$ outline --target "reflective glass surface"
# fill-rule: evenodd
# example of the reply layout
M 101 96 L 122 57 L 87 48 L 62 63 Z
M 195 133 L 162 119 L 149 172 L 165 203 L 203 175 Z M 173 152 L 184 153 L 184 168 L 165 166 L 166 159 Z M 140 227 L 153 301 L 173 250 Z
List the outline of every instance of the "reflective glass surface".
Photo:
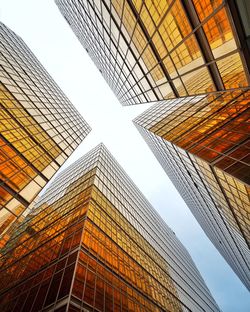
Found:
M 13 222 L 19 218 L 32 201 L 88 133 L 90 128 L 42 66 L 22 40 L 22 39 L 0 22 L 0 45 L 1 49 L 0 90 L 0 234 L 4 232 Z
M 244 56 L 236 32 L 234 31 L 235 25 L 230 13 L 229 5 L 224 1 L 217 1 L 207 0 L 203 1 L 195 0 L 184 2 L 177 0 L 167 1 L 159 0 L 155 1 L 147 0 L 143 1 L 135 0 L 115 0 L 81 1 L 56 0 L 59 9 L 82 44 L 122 104 L 129 105 L 178 97 L 205 93 L 214 91 L 248 86 L 248 71 L 245 64 Z
M 249 149 L 248 145 L 249 135 L 247 128 L 247 123 L 249 107 L 249 89 L 243 89 L 230 92 L 217 93 L 206 95 L 183 98 L 159 102 L 135 119 L 135 124 L 193 213 L 207 235 L 248 288 L 250 287 L 249 264 L 250 255 L 249 251 L 250 237 L 250 207 L 249 178 L 250 174 L 248 157 Z
M 219 311 L 217 306 L 187 251 L 172 231 L 164 222 L 112 156 L 103 145 L 99 145 L 60 174 L 41 197 L 31 212 L 19 225 L 15 224 L 8 232 L 9 238 L 0 242 L 0 303 L 2 311 L 23 311 L 57 310 L 67 304 L 75 307 L 75 311 L 156 311 Z
M 242 25 L 246 26 L 246 17 L 242 20 L 243 13 L 237 10 L 233 1 L 211 0 L 192 0 L 188 1 L 174 0 L 102 0 L 94 1 L 72 0 L 56 0 L 57 6 L 73 31 L 94 62 L 122 105 L 157 102 L 158 104 L 135 120 L 140 131 L 173 181 L 206 233 L 246 285 L 250 288 L 250 278 L 249 249 L 250 245 L 249 156 L 249 91 L 249 46 Z

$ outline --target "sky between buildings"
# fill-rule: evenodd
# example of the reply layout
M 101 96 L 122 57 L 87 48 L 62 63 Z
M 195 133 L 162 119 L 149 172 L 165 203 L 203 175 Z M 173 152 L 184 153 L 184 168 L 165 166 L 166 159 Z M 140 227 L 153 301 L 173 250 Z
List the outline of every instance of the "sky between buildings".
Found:
M 92 131 L 64 165 L 62 170 L 99 143 L 103 142 L 163 218 L 174 231 L 190 253 L 212 294 L 222 310 L 226 312 L 250 312 L 250 297 L 247 290 L 207 238 L 180 196 L 132 123 L 132 119 L 148 108 L 151 104 L 145 104 L 129 107 L 122 107 L 87 54 L 78 41 L 57 8 L 53 0 L 0 0 L 0 20 L 18 34 L 23 39 L 92 128 Z

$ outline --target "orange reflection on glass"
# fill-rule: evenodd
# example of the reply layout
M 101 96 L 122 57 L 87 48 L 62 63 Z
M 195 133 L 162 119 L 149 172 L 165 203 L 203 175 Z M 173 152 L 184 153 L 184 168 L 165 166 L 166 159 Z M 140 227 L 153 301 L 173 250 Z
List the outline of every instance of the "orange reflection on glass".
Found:
M 203 26 L 203 28 L 207 37 L 208 41 L 213 52 L 215 57 L 218 57 L 216 49 L 221 46 L 221 50 L 226 50 L 219 53 L 221 55 L 231 51 L 229 50 L 234 50 L 236 47 L 234 38 L 230 23 L 225 8 L 223 8 L 209 19 Z M 226 42 L 230 41 L 231 39 L 232 41 L 228 47 L 224 46 Z
M 241 91 L 227 92 L 195 99 L 191 98 L 184 101 L 176 101 L 176 105 L 172 105 L 166 116 L 164 117 L 149 129 L 154 133 L 197 156 L 218 166 L 236 177 L 245 181 L 247 161 L 247 150 L 244 141 L 248 138 L 249 132 L 247 121 L 249 117 L 248 107 L 249 99 L 249 91 Z
M 234 54 L 222 59 L 216 62 L 223 81 L 224 85 L 226 89 L 233 88 L 243 87 L 248 86 L 248 84 L 245 71 L 240 57 L 240 55 L 238 52 Z
M 193 0 L 194 5 L 199 17 L 200 21 L 202 21 L 211 14 L 212 14 L 214 10 L 222 4 L 223 0 Z

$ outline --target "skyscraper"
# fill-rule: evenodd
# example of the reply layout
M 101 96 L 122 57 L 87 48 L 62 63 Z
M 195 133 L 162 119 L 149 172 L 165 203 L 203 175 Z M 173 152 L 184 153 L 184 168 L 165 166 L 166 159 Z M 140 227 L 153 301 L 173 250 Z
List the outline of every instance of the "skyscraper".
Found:
M 83 118 L 70 102 L 19 36 L 0 22 L 0 45 L 1 49 L 0 60 L 1 64 L 0 69 L 0 194 L 0 234 L 4 232 L 16 219 L 20 217 L 27 207 L 89 132 L 90 128 Z
M 61 173 L 42 196 L 33 210 L 15 230 L 5 247 L 1 249 L 0 289 L 0 303 L 2 311 L 94 311 L 155 311 L 219 311 L 217 306 L 187 251 L 169 227 L 168 227 L 105 147 L 100 144 Z
M 246 13 L 249 8 L 249 1 L 196 0 L 148 1 L 130 0 L 118 1 L 114 0 L 86 1 L 78 1 L 56 0 L 57 5 L 72 29 L 122 104 L 127 105 L 150 102 L 159 102 L 134 121 L 140 131 L 208 236 L 246 286 L 250 289 L 250 234 L 249 171 L 249 132 L 247 120 L 249 105 L 249 71 L 250 67 L 249 40 L 250 32 Z
M 248 19 L 244 17 L 245 11 L 244 9 L 239 12 L 233 1 L 214 0 L 170 0 L 166 1 L 158 0 L 154 1 L 148 0 L 103 0 L 97 1 L 69 0 L 56 0 L 59 9 L 82 44 L 122 104 L 129 105 L 211 92 L 247 86 L 249 85 L 249 50 L 247 44 L 247 39 L 250 33 L 248 26 Z
M 249 166 L 247 158 L 247 139 L 249 135 L 247 124 L 250 91 L 244 89 L 204 96 L 189 97 L 180 99 L 170 100 L 157 104 L 136 118 L 134 122 L 140 132 L 189 207 L 199 223 L 208 236 L 245 285 L 250 289 L 250 217 L 249 184 Z

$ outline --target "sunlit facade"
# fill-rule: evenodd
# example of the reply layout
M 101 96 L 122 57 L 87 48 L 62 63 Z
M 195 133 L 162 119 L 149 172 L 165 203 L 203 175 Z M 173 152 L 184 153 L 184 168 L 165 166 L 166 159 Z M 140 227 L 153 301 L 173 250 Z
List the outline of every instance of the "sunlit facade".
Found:
M 25 220 L 12 231 L 11 239 L 0 251 L 0 301 L 1 311 L 27 311 L 106 311 L 160 311 L 220 311 L 201 277 L 189 254 L 170 228 L 168 227 L 105 147 L 100 144 L 61 173 L 41 197 L 35 207 Z
M 0 22 L 0 45 L 1 49 L 0 60 L 0 176 L 0 234 L 4 232 L 12 223 L 20 217 L 32 201 L 60 167 L 82 141 L 91 129 L 48 74 L 20 37 Z
M 203 96 L 189 97 L 162 102 L 153 106 L 134 120 L 135 124 L 193 213 L 208 236 L 247 287 L 250 288 L 250 212 L 249 179 L 250 175 L 247 142 L 249 135 L 249 131 L 247 123 L 250 97 L 250 90 L 246 89 Z
M 55 0 L 58 7 L 72 29 L 118 98 L 122 105 L 130 105 L 142 103 L 159 102 L 155 106 L 137 118 L 135 123 L 208 236 L 247 287 L 250 288 L 250 256 L 249 251 L 250 241 L 249 164 L 249 108 L 250 30 L 248 13 L 250 9 L 250 1 L 196 0 L 144 0 L 102 0 L 94 1 L 72 0 Z
M 249 32 L 243 30 L 241 21 L 231 1 L 215 0 L 194 0 L 190 1 L 170 0 L 145 1 L 137 0 L 100 0 L 96 1 L 74 0 L 56 0 L 57 5 L 72 29 L 122 104 L 129 105 L 166 99 L 193 95 L 228 89 L 249 86 L 249 53 L 246 42 L 246 38 Z

